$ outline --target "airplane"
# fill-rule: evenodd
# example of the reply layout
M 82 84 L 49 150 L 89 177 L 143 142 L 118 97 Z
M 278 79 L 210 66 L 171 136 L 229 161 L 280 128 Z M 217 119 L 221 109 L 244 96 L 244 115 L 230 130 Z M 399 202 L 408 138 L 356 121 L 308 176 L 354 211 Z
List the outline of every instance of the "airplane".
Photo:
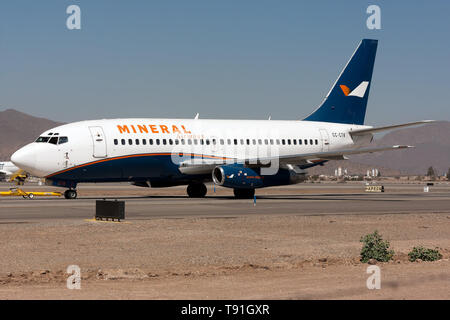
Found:
M 0 180 L 4 180 L 8 179 L 9 182 L 15 181 L 18 185 L 23 185 L 25 181 L 28 177 L 28 174 L 21 169 L 16 166 L 10 161 L 5 161 L 7 162 L 0 162 Z
M 19 171 L 19 168 L 15 166 L 12 162 L 8 161 L 4 161 L 6 162 L 0 162 L 0 175 L 6 178 L 11 176 L 18 171 Z
M 16 151 L 11 158 L 13 163 L 35 176 L 45 178 L 47 185 L 67 188 L 64 194 L 66 199 L 75 199 L 77 195 L 76 187 L 79 183 L 98 182 L 120 182 L 127 181 L 137 186 L 157 188 L 186 185 L 188 196 L 194 198 L 206 197 L 207 189 L 204 182 L 212 181 L 217 185 L 233 189 L 235 198 L 254 198 L 256 188 L 260 188 L 298 183 L 306 180 L 307 169 L 334 160 L 348 159 L 349 155 L 410 148 L 407 144 L 372 148 L 373 133 L 431 122 L 427 120 L 380 127 L 369 126 L 364 123 L 378 40 L 363 39 L 359 44 L 321 104 L 309 115 L 302 120 L 231 120 L 199 119 L 198 113 L 194 119 L 171 119 L 139 118 L 80 121 L 56 127 L 44 132 L 33 142 Z

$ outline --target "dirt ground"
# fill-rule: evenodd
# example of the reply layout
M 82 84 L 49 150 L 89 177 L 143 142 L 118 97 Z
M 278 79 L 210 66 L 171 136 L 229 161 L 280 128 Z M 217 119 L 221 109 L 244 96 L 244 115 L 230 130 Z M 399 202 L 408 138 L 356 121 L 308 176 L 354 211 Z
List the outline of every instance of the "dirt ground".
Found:
M 450 213 L 429 213 L 431 214 L 304 216 L 249 216 L 226 218 L 194 218 L 135 220 L 124 223 L 98 222 L 74 220 L 0 223 L 0 299 L 250 299 L 450 299 Z M 381 290 L 369 290 L 366 286 L 368 264 L 359 263 L 360 237 L 377 229 L 391 244 L 396 253 L 392 262 L 376 264 L 381 268 Z M 407 255 L 412 246 L 439 247 L 444 259 L 434 262 L 408 262 Z M 78 265 L 81 269 L 81 290 L 69 290 L 66 286 L 68 275 L 65 271 L 69 265 Z

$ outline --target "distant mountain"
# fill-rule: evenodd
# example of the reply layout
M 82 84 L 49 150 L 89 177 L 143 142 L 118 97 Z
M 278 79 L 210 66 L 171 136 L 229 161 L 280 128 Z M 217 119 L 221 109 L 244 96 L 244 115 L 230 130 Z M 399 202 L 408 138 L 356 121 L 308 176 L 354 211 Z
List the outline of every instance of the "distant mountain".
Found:
M 424 175 L 426 174 L 428 167 L 433 166 L 437 174 L 441 175 L 447 172 L 450 166 L 450 122 L 446 121 L 441 121 L 417 127 L 401 129 L 389 133 L 374 142 L 377 145 L 381 146 L 400 145 L 414 145 L 415 149 L 407 149 L 399 151 L 390 151 L 356 156 L 352 156 L 351 160 L 359 163 L 374 166 L 381 166 L 401 171 L 402 173 Z
M 9 160 L 10 156 L 19 148 L 33 141 L 43 132 L 48 129 L 61 125 L 62 123 L 57 122 L 42 118 L 34 117 L 12 109 L 8 109 L 4 111 L 0 111 L 0 161 L 4 161 Z

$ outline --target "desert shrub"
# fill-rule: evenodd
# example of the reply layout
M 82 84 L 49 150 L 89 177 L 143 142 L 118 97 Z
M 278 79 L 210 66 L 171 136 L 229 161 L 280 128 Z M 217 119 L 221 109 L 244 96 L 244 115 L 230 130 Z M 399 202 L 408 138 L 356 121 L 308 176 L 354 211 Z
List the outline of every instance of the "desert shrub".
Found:
M 383 240 L 380 234 L 376 230 L 374 233 L 365 235 L 360 240 L 363 244 L 360 255 L 361 255 L 360 261 L 364 263 L 368 262 L 371 258 L 381 262 L 386 262 L 390 260 L 394 254 L 394 250 L 389 250 L 390 245 L 388 241 Z
M 417 261 L 415 260 L 420 259 L 424 261 L 433 261 L 438 260 L 442 258 L 442 256 L 438 250 L 437 249 L 433 249 L 425 248 L 421 246 L 417 247 L 414 247 L 408 254 L 409 260 L 412 262 Z

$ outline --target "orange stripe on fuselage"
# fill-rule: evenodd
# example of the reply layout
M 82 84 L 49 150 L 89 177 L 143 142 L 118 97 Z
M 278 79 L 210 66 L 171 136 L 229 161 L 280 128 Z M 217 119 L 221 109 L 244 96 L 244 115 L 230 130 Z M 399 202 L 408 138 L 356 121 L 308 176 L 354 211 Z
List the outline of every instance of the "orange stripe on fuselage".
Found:
M 53 176 L 67 172 L 73 170 L 83 167 L 92 165 L 104 162 L 123 159 L 127 158 L 140 157 L 156 156 L 173 155 L 173 153 L 150 153 L 148 154 L 138 154 L 122 156 L 104 159 L 99 160 L 72 167 L 64 170 L 53 173 L 45 177 L 45 178 L 49 178 Z M 178 155 L 199 157 L 215 159 L 227 160 L 231 160 L 232 158 L 213 156 L 198 154 L 185 153 L 179 152 L 174 155 Z

